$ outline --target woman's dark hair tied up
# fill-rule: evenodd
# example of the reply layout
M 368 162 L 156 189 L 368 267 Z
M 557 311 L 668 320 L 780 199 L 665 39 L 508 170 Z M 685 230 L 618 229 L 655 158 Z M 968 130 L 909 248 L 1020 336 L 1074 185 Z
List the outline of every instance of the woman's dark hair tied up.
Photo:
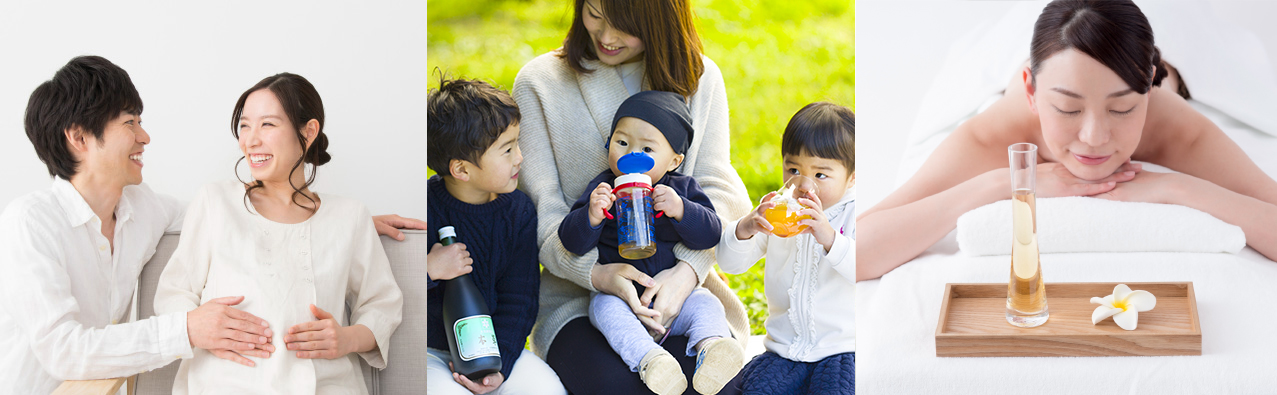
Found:
M 1056 53 L 1069 49 L 1075 49 L 1090 56 L 1114 71 L 1136 93 L 1145 94 L 1154 86 L 1159 86 L 1168 73 L 1159 51 L 1155 45 L 1153 32 L 1147 19 L 1138 6 L 1129 0 L 1056 0 L 1046 6 L 1035 24 L 1030 56 L 1030 70 L 1036 84 L 1036 74 L 1042 69 L 1042 63 Z
M 263 79 L 242 94 L 235 105 L 232 117 L 232 133 L 235 138 L 239 139 L 239 123 L 248 97 L 254 92 L 265 89 L 270 90 L 276 97 L 293 127 L 299 144 L 303 153 L 294 164 L 289 173 L 289 184 L 294 190 L 292 201 L 299 206 L 313 211 L 316 209 L 299 204 L 297 198 L 299 196 L 311 201 L 312 205 L 317 203 L 313 198 L 300 192 L 313 184 L 317 171 L 317 167 L 327 163 L 331 160 L 331 156 L 327 151 L 328 139 L 324 131 L 325 119 L 322 99 L 312 84 L 302 76 L 290 73 L 281 73 Z M 302 131 L 310 120 L 317 120 L 319 127 L 313 142 L 307 148 L 306 139 Z M 304 164 L 312 164 L 311 171 L 304 184 L 299 186 L 293 184 L 292 177 L 297 171 L 305 171 Z M 253 181 L 246 190 L 244 198 L 247 207 L 249 195 L 254 189 L 263 187 L 262 181 Z

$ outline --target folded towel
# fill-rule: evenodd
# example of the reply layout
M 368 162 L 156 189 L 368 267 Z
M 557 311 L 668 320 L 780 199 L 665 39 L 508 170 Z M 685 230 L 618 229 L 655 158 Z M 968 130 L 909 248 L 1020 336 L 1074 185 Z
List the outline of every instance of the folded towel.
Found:
M 1040 253 L 1114 252 L 1224 252 L 1236 254 L 1245 246 L 1245 236 L 1240 227 L 1226 223 L 1206 213 L 1185 206 L 1148 203 L 1118 202 L 1086 197 L 1037 198 L 1038 242 Z M 1012 234 L 1012 210 L 1009 200 L 1002 200 L 967 212 L 958 219 L 957 238 L 960 249 L 970 256 L 1007 255 L 1011 254 Z

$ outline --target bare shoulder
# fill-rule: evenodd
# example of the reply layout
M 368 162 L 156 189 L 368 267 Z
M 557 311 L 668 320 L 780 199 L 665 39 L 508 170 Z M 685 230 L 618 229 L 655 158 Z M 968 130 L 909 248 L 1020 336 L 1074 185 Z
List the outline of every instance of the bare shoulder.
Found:
M 1016 78 L 1012 78 L 1002 96 L 988 108 L 962 123 L 932 156 L 939 156 L 946 163 L 936 163 L 936 167 L 955 169 L 967 175 L 954 183 L 960 182 L 980 173 L 1007 166 L 1006 149 L 1009 145 L 1026 142 L 1041 145 L 1041 126 L 1037 115 L 1031 110 L 1022 81 Z
M 1195 109 L 1184 99 L 1169 89 L 1154 88 L 1151 93 L 1149 108 L 1140 146 L 1133 155 L 1134 159 L 1157 164 L 1213 183 L 1238 193 L 1277 204 L 1277 182 L 1263 172 L 1245 151 L 1206 116 Z
M 1002 97 L 987 109 L 962 123 L 936 149 L 927 159 L 919 170 L 907 182 L 876 206 L 874 210 L 895 207 L 911 203 L 946 190 L 991 170 L 1007 167 L 1006 147 L 1014 143 L 1027 142 L 1038 144 L 1040 139 L 1040 126 L 1035 115 L 1029 108 L 1023 85 L 1015 83 L 1013 79 Z
M 1010 77 L 1001 97 L 984 111 L 967 120 L 956 129 L 952 137 L 970 139 L 973 143 L 990 150 L 1001 150 L 1011 144 L 1026 142 L 1038 144 L 1041 136 L 1040 123 L 1037 115 L 1032 110 L 1028 100 L 1023 80 L 1019 72 Z
M 1025 142 L 1038 144 L 1041 136 L 1041 127 L 1037 115 L 1031 110 L 1022 88 L 1017 92 L 1009 91 L 983 112 L 979 113 L 959 126 L 954 132 L 954 136 L 965 136 L 981 146 L 993 149 L 1004 149 L 1011 144 Z
M 1153 87 L 1150 91 L 1149 106 L 1139 146 L 1133 155 L 1133 159 L 1157 163 L 1185 154 L 1192 145 L 1203 137 L 1222 132 L 1206 117 L 1188 104 L 1186 100 L 1171 90 L 1160 87 Z

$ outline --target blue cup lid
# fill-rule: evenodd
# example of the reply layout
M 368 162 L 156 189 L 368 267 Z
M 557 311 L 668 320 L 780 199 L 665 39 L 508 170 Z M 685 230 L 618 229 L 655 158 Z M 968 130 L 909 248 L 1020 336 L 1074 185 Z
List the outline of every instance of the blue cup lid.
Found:
M 643 152 L 633 152 L 620 157 L 617 162 L 617 169 L 626 174 L 640 173 L 644 173 L 650 170 L 654 167 L 654 159 L 649 155 Z

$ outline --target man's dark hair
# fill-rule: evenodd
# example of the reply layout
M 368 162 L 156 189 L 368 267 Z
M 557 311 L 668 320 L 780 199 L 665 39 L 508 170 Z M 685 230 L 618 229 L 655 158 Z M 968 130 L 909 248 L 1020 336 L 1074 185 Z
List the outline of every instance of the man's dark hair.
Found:
M 855 172 L 855 115 L 851 110 L 843 106 L 827 102 L 816 102 L 808 105 L 799 110 L 791 119 L 784 132 L 781 147 L 782 155 L 806 155 L 839 161 L 851 172 Z
M 477 166 L 482 155 L 508 127 L 520 123 L 520 114 L 516 104 L 510 94 L 483 81 L 460 79 L 450 80 L 441 74 L 439 88 L 429 90 L 427 112 L 427 167 L 441 175 L 450 176 L 449 164 L 454 159 L 469 161 Z
M 46 164 L 50 175 L 68 180 L 75 174 L 78 163 L 67 147 L 66 130 L 77 128 L 101 142 L 106 124 L 124 112 L 139 116 L 143 110 L 143 103 L 127 72 L 103 57 L 95 56 L 80 56 L 73 59 L 55 73 L 53 78 L 39 85 L 31 94 L 26 110 L 24 123 L 26 135 L 32 143 L 40 160 Z

